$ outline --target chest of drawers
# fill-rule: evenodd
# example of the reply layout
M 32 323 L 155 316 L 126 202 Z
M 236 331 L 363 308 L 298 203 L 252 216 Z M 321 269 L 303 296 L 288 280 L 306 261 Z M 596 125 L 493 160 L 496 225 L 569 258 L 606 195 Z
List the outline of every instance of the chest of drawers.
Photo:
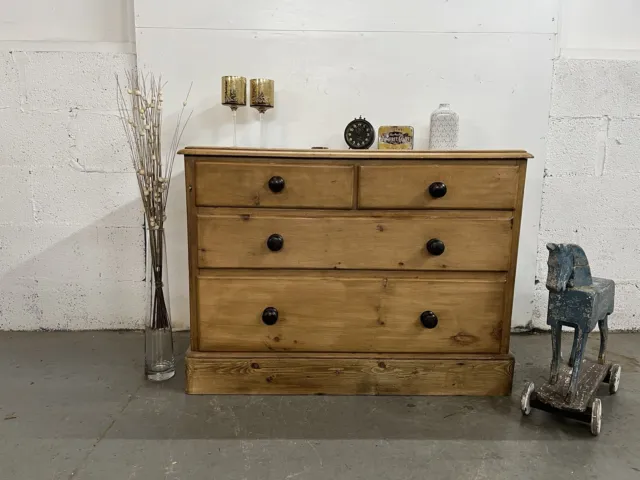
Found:
M 191 147 L 184 149 L 189 247 L 191 340 L 186 359 L 187 393 L 228 394 L 425 394 L 504 395 L 511 391 L 513 359 L 509 352 L 509 335 L 519 230 L 527 159 L 531 156 L 523 151 L 472 151 L 438 152 L 219 149 Z

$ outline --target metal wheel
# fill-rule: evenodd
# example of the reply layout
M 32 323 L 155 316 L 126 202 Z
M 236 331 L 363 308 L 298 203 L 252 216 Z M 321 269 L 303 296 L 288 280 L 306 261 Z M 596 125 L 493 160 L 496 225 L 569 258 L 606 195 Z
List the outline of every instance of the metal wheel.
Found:
M 534 391 L 534 387 L 535 387 L 533 382 L 527 382 L 521 396 L 521 410 L 523 415 L 528 416 L 531 412 L 531 407 L 530 402 L 531 396 Z
M 592 406 L 591 421 L 590 428 L 592 435 L 596 436 L 599 435 L 601 428 L 601 415 L 602 413 L 601 400 L 597 398 L 593 401 Z
M 609 390 L 610 394 L 614 394 L 618 391 L 620 382 L 621 374 L 621 366 L 617 364 L 612 364 L 610 371 L 609 386 Z

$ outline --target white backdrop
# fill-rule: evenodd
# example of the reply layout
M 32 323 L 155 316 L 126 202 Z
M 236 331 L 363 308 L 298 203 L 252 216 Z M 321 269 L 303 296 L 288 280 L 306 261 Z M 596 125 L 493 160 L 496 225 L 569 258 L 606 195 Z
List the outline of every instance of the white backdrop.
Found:
M 535 271 L 538 226 L 558 4 L 558 0 L 494 0 L 482 2 L 471 0 L 413 0 L 395 4 L 380 0 L 326 0 L 322 2 L 243 0 L 228 2 L 220 0 L 135 0 L 136 36 L 139 66 L 166 77 L 167 127 L 171 126 L 190 82 L 194 81 L 189 105 L 195 110 L 182 144 L 231 146 L 232 134 L 230 110 L 220 104 L 220 76 L 227 75 L 273 78 L 276 86 L 276 108 L 266 114 L 267 147 L 308 147 L 321 145 L 345 149 L 342 137 L 345 123 L 362 114 L 375 125 L 408 124 L 415 127 L 417 149 L 426 148 L 430 112 L 440 103 L 449 102 L 461 117 L 460 148 L 524 148 L 536 155 L 528 173 L 520 247 L 513 324 L 522 327 L 530 321 Z M 188 326 L 188 297 L 185 204 L 182 162 L 177 160 L 169 207 L 170 263 L 173 318 L 178 328 Z M 238 112 L 238 140 L 240 146 L 259 146 L 258 113 L 248 107 Z

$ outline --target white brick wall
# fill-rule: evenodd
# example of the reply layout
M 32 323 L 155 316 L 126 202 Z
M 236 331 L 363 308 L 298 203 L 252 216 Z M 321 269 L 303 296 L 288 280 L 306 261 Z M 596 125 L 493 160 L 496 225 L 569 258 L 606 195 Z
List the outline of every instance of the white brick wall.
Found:
M 617 282 L 616 309 L 610 320 L 610 328 L 626 330 L 640 328 L 640 195 L 638 191 L 640 187 L 640 61 L 560 59 L 555 64 L 552 91 L 552 101 L 538 249 L 538 268 L 533 323 L 535 328 L 546 328 L 546 304 L 548 296 L 545 287 L 547 271 L 547 242 L 578 243 L 584 248 L 589 259 L 593 275 L 613 279 Z
M 114 104 L 114 75 L 133 64 L 133 0 L 42 0 L 37 10 L 17 0 L 9 0 L 6 27 L 0 35 L 0 329 L 71 329 L 138 328 L 143 323 L 145 304 L 142 220 L 136 188 Z M 637 214 L 640 204 L 640 63 L 631 61 L 556 60 L 549 128 L 537 265 L 529 247 L 520 258 L 520 268 L 537 275 L 533 305 L 529 305 L 531 282 L 520 281 L 517 325 L 527 322 L 533 309 L 533 327 L 546 327 L 546 242 L 577 242 L 586 248 L 594 274 L 615 279 L 618 286 L 613 328 L 640 329 L 640 220 Z M 412 86 L 418 97 L 407 100 L 407 106 L 418 109 L 410 123 L 423 122 L 425 107 L 450 93 L 468 117 L 463 129 L 476 147 L 484 144 L 544 150 L 544 130 L 532 130 L 527 121 L 547 122 L 546 108 L 528 109 L 529 102 L 542 106 L 543 98 L 532 94 L 532 85 L 548 87 L 547 71 L 531 60 L 548 51 L 541 43 L 553 42 L 558 1 L 546 0 L 532 10 L 526 2 L 504 2 L 505 16 L 485 15 L 486 21 L 479 22 L 471 1 L 463 8 L 454 3 L 414 2 L 430 14 L 407 31 L 425 29 L 427 41 L 458 31 L 481 32 L 485 42 L 516 26 L 518 35 L 509 35 L 508 44 L 524 53 L 507 59 L 511 68 L 498 75 L 500 82 L 487 81 L 497 71 L 493 63 L 485 75 L 478 73 L 487 62 L 447 73 L 448 57 L 433 57 L 423 81 Z M 182 93 L 193 76 L 189 68 L 209 79 L 200 88 L 207 114 L 193 120 L 186 137 L 226 142 L 212 127 L 213 115 L 224 120 L 219 130 L 228 132 L 228 110 L 215 105 L 216 92 L 209 83 L 217 64 L 192 62 L 193 48 L 210 49 L 210 42 L 185 42 L 189 55 L 170 56 L 177 35 L 201 36 L 202 27 L 227 31 L 229 19 L 165 0 L 161 9 L 154 0 L 136 0 L 137 19 L 147 38 L 170 18 L 177 26 L 198 28 L 171 31 L 166 49 L 148 39 L 137 46 L 147 60 L 158 57 L 179 73 L 172 76 L 172 87 Z M 170 266 L 174 322 L 179 329 L 187 327 L 187 307 L 183 185 L 172 186 L 170 237 L 174 239 Z M 579 21 L 584 1 L 572 0 L 562 22 L 572 41 L 560 41 L 560 48 L 637 48 L 627 42 L 637 31 L 630 15 L 610 31 L 594 36 L 591 24 L 582 39 L 567 19 Z M 265 18 L 292 39 L 292 48 L 298 48 L 300 19 L 305 17 L 305 5 L 294 14 L 257 1 L 254 14 L 234 20 L 264 27 Z M 346 37 L 353 20 L 367 22 L 383 17 L 321 15 L 306 15 L 316 30 L 334 30 L 337 20 Z M 268 74 L 268 68 L 292 68 L 287 58 L 274 58 L 263 67 L 236 55 L 230 61 L 247 76 Z M 284 129 L 285 102 L 270 118 L 275 121 L 270 139 L 291 144 L 291 125 Z M 371 104 L 364 95 L 350 96 L 341 83 L 334 82 L 346 113 Z M 488 111 L 501 120 L 513 112 L 519 116 L 512 129 L 492 127 L 482 130 Z M 406 116 L 407 107 L 391 101 L 391 113 L 374 110 L 370 115 Z M 608 14 L 621 16 L 625 9 L 589 0 L 590 8 L 597 4 Z M 493 98 L 509 84 L 510 99 L 502 109 Z M 351 60 L 329 55 L 329 65 L 353 66 Z M 458 60 L 477 46 L 475 41 L 455 50 Z M 520 245 L 535 243 L 535 225 L 531 221 L 528 235 Z M 392 31 L 414 21 L 405 15 L 393 22 Z M 313 76 L 305 69 L 306 82 L 322 83 L 325 74 Z M 190 5 L 216 9 L 211 2 L 192 0 Z M 482 123 L 470 121 L 469 111 L 483 115 Z M 389 20 L 385 19 L 371 30 L 388 30 Z M 521 33 L 532 33 L 537 42 L 523 42 Z M 459 45 L 465 37 L 452 33 L 451 45 Z M 312 50 L 317 57 L 327 46 L 317 43 Z M 474 88 L 486 88 L 478 95 L 464 81 L 472 79 Z M 245 140 L 255 140 L 245 124 Z M 493 57 L 498 50 L 495 44 L 487 44 Z M 430 51 L 443 55 L 437 43 Z M 263 42 L 275 34 L 261 33 Z M 578 38 L 592 42 L 587 45 L 574 41 Z M 529 191 L 529 205 L 537 203 Z M 600 46 L 603 38 L 616 40 Z M 534 133 L 539 143 L 527 140 Z
M 13 52 L 5 51 L 0 51 L 0 60 L 2 67 L 0 70 L 0 109 L 19 106 L 21 102 L 21 92 L 18 66 L 16 62 L 16 56 Z
M 23 108 L 12 107 L 0 110 L 0 128 L 3 132 L 0 144 L 0 166 L 8 165 L 28 167 L 33 166 L 59 166 L 68 165 L 73 158 L 70 149 L 69 126 L 73 119 L 68 112 L 52 112 L 30 111 L 26 103 Z
M 640 116 L 640 74 L 637 61 L 588 60 L 568 59 L 561 59 L 556 62 L 552 89 L 553 93 L 551 112 L 551 118 L 560 117 L 600 117 L 605 116 L 620 118 L 636 117 Z
M 114 76 L 118 72 L 122 75 L 126 68 L 130 67 L 135 56 L 130 55 L 94 52 L 30 52 L 24 54 L 23 62 L 24 74 L 24 87 L 26 91 L 26 101 L 35 110 L 65 110 L 76 109 L 80 110 L 107 111 L 115 109 Z
M 134 55 L 91 52 L 36 52 L 0 51 L 0 168 L 0 272 L 0 329 L 99 329 L 140 327 L 144 320 L 145 302 L 143 222 L 135 179 L 131 172 L 126 144 L 116 112 L 114 74 L 123 72 L 135 63 Z

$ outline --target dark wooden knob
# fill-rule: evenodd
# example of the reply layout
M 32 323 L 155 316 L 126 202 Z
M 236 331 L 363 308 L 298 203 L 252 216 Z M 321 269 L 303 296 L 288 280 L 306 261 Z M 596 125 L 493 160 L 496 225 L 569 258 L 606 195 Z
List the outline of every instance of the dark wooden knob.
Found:
M 282 177 L 278 176 L 274 176 L 269 179 L 268 184 L 269 189 L 274 193 L 278 193 L 282 191 L 285 187 L 285 181 Z
M 262 319 L 263 323 L 270 326 L 275 324 L 277 322 L 278 318 L 278 310 L 274 307 L 268 307 L 266 308 L 265 308 L 262 314 Z
M 436 327 L 438 322 L 438 319 L 436 315 L 433 311 L 423 311 L 420 316 L 420 320 L 423 326 L 428 329 L 432 329 Z
M 284 244 L 284 238 L 279 234 L 273 234 L 268 237 L 266 244 L 267 242 L 267 247 L 272 251 L 278 251 L 282 249 Z
M 445 250 L 445 244 L 440 239 L 434 238 L 427 241 L 426 248 L 429 253 L 437 256 L 442 254 Z
M 445 183 L 441 182 L 434 182 L 428 187 L 428 191 L 431 196 L 435 198 L 440 198 L 444 196 L 447 192 L 447 188 Z

